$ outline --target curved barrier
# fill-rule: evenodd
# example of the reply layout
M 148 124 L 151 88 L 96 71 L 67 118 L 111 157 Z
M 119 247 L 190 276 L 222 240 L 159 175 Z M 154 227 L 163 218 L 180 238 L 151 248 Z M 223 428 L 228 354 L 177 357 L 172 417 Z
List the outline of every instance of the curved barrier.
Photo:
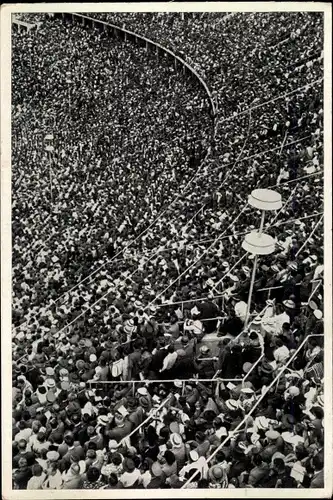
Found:
M 134 39 L 137 43 L 139 40 L 145 44 L 147 51 L 149 47 L 154 47 L 157 54 L 160 52 L 165 55 L 171 56 L 174 60 L 176 69 L 178 63 L 182 66 L 184 71 L 188 70 L 200 83 L 204 89 L 209 101 L 214 122 L 217 111 L 214 99 L 210 90 L 209 89 L 207 84 L 197 71 L 188 63 L 169 49 L 146 37 L 116 25 L 77 13 L 56 13 L 54 17 L 61 17 L 61 18 L 74 21 L 76 19 L 81 21 L 82 26 L 89 25 L 101 27 L 103 31 L 112 30 L 115 35 L 123 35 L 125 41 L 130 38 Z M 215 133 L 215 126 L 214 131 Z

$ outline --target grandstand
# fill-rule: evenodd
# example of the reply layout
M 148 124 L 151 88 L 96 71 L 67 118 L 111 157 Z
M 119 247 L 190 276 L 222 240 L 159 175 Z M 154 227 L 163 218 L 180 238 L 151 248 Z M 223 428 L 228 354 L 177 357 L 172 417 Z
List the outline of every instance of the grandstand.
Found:
M 108 13 L 18 14 L 12 21 L 12 204 L 13 268 L 12 272 L 13 444 L 13 489 L 324 488 L 324 474 L 323 167 L 323 12 L 236 13 Z M 244 246 L 244 237 L 258 231 L 274 243 L 270 253 L 256 255 Z M 279 195 L 279 209 L 259 209 L 250 201 L 257 187 Z

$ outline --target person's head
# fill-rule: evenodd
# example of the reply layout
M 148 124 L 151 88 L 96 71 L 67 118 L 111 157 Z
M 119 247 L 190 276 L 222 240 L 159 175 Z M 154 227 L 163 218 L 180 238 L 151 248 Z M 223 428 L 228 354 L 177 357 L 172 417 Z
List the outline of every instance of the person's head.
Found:
M 86 477 L 89 482 L 92 483 L 96 482 L 99 478 L 100 476 L 100 472 L 98 468 L 96 467 L 89 467 L 89 468 L 86 473 Z
M 31 426 L 33 433 L 37 434 L 42 425 L 41 426 L 41 422 L 37 420 L 36 420 L 32 422 L 32 428 Z
M 313 457 L 312 461 L 313 467 L 314 467 L 316 471 L 322 470 L 324 466 L 324 461 L 323 457 L 321 453 L 319 453 Z
M 285 463 L 283 459 L 281 458 L 275 458 L 273 461 L 272 466 L 273 468 L 276 472 L 281 473 L 285 470 Z
M 70 467 L 70 470 L 73 475 L 75 475 L 75 476 L 80 474 L 80 467 L 78 463 L 72 463 Z
M 208 479 L 202 478 L 198 481 L 197 486 L 200 489 L 205 489 L 209 488 L 209 483 Z
M 70 447 L 73 446 L 74 442 L 74 438 L 72 434 L 67 434 L 64 439 L 65 443 Z
M 290 328 L 290 324 L 288 323 L 283 323 L 282 328 L 284 333 L 285 332 L 289 332 Z
M 32 467 L 32 472 L 33 476 L 35 476 L 40 477 L 43 471 L 42 466 L 38 464 L 34 464 Z
M 253 464 L 256 466 L 260 466 L 262 463 L 262 459 L 260 455 L 261 454 L 255 454 L 252 458 Z
M 49 466 L 49 471 L 51 475 L 55 475 L 56 471 L 57 473 L 58 467 L 58 463 L 56 462 L 51 462 Z
M 27 445 L 27 441 L 24 439 L 20 439 L 18 443 L 18 448 L 20 452 L 24 452 L 26 449 Z
M 51 439 L 54 444 L 59 445 L 63 442 L 63 434 L 59 432 L 55 432 L 52 436 L 52 438 Z
M 166 450 L 164 454 L 164 459 L 165 459 L 167 464 L 170 465 L 172 465 L 175 461 L 175 456 L 173 452 L 169 450 Z
M 88 459 L 90 459 L 95 460 L 97 456 L 96 451 L 97 450 L 92 449 L 88 449 L 86 455 Z
M 88 436 L 91 437 L 95 435 L 95 430 L 93 426 L 89 425 L 87 428 L 87 432 L 86 430 Z
M 122 462 L 122 458 L 120 454 L 116 452 L 112 455 L 112 460 L 111 458 L 112 463 L 116 466 L 120 466 Z
M 27 467 L 28 463 L 26 458 L 25 457 L 21 457 L 18 462 L 18 464 L 20 468 Z
M 108 482 L 109 486 L 115 487 L 117 485 L 118 481 L 118 477 L 115 473 L 111 473 L 109 477 Z
M 45 442 L 46 438 L 46 436 L 45 431 L 39 431 L 37 434 L 37 440 L 42 443 Z
M 205 440 L 205 436 L 204 432 L 200 431 L 196 432 L 195 436 L 195 440 L 199 443 L 203 443 Z
M 21 430 L 23 430 L 27 428 L 27 425 L 25 421 L 23 420 L 21 420 L 18 425 L 18 428 Z

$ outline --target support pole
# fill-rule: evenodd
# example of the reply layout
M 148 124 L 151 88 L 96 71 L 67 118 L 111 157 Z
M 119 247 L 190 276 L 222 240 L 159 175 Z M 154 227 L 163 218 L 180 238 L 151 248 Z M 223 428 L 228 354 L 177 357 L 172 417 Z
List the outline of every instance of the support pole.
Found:
M 244 327 L 246 330 L 250 316 L 250 312 L 252 297 L 255 278 L 257 266 L 258 256 L 256 253 L 254 260 L 252 273 L 250 287 L 247 306 L 245 322 L 244 323 Z M 263 210 L 262 212 L 260 225 L 259 232 L 259 237 L 262 233 L 262 232 L 264 224 L 265 215 L 265 211 Z

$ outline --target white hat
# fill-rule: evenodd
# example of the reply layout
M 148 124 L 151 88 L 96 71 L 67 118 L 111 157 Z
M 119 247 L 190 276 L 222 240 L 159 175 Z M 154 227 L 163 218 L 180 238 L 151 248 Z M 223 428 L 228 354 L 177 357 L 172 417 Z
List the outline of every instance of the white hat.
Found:
M 225 402 L 225 403 L 228 408 L 233 411 L 237 410 L 239 405 L 237 400 L 231 399 L 230 399 Z
M 283 301 L 283 305 L 287 308 L 292 309 L 294 309 L 296 306 L 294 302 L 294 301 L 288 299 Z
M 56 385 L 55 380 L 51 378 L 47 378 L 49 379 L 46 379 L 46 383 L 47 387 L 52 388 L 54 388 Z
M 264 430 L 268 429 L 269 425 L 268 419 L 267 418 L 263 416 L 260 416 L 255 419 L 256 428 Z
M 197 451 L 195 450 L 191 450 L 189 454 L 190 457 L 193 462 L 197 461 L 199 459 L 199 455 Z
M 295 447 L 298 445 L 296 444 L 302 443 L 304 442 L 304 438 L 296 434 L 294 434 L 291 432 L 283 432 L 281 435 L 281 436 L 285 442 L 291 444 Z
M 287 390 L 286 393 L 289 393 L 291 396 L 296 397 L 300 394 L 300 391 L 298 387 L 294 386 L 290 386 Z
M 126 408 L 123 405 L 119 407 L 119 408 L 115 411 L 119 413 L 124 417 L 126 417 L 129 413 Z
M 97 356 L 94 354 L 90 354 L 89 359 L 90 362 L 95 362 L 97 360 Z
M 258 316 L 254 318 L 252 322 L 252 324 L 257 325 L 261 324 L 262 320 L 261 317 Z
M 241 389 L 241 392 L 245 394 L 254 394 L 254 390 L 248 387 L 245 387 Z
M 118 447 L 119 446 L 117 441 L 112 439 L 112 440 L 109 441 L 108 446 L 110 450 L 113 449 L 117 449 Z
M 322 319 L 323 315 L 322 311 L 321 311 L 318 309 L 316 309 L 313 313 L 315 317 L 319 320 Z
M 137 389 L 137 393 L 143 396 L 147 396 L 148 395 L 148 391 L 146 387 L 141 387 Z
M 98 424 L 104 426 L 108 424 L 109 423 L 109 419 L 108 416 L 104 415 L 100 415 L 99 417 L 98 415 L 97 422 Z
M 170 440 L 173 446 L 173 447 L 177 448 L 181 447 L 183 441 L 182 440 L 181 436 L 177 433 L 172 433 L 170 436 Z

